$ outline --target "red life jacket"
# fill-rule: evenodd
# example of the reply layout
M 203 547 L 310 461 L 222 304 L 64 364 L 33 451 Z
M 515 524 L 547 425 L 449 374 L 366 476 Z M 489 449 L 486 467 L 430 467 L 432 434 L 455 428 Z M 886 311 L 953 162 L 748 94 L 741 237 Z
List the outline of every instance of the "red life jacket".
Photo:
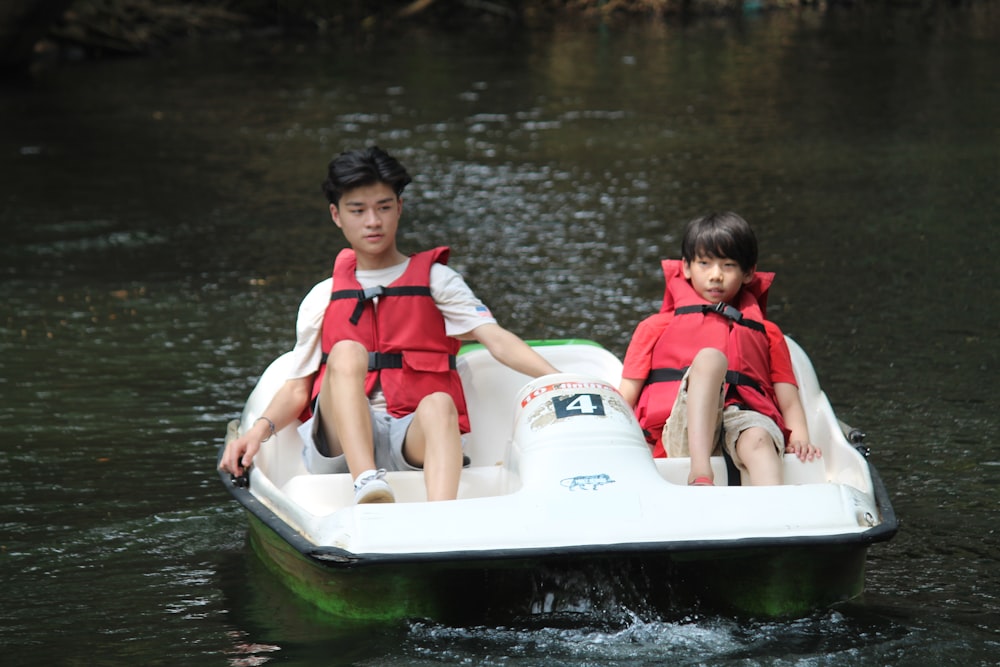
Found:
M 342 340 L 356 340 L 369 349 L 369 366 L 364 389 L 369 395 L 380 381 L 389 414 L 399 417 L 412 413 L 423 398 L 433 392 L 442 391 L 451 395 L 458 411 L 460 430 L 464 433 L 470 430 L 466 405 L 460 378 L 455 368 L 455 356 L 460 346 L 459 340 L 446 335 L 444 318 L 431 296 L 429 284 L 432 264 L 448 262 L 449 248 L 441 247 L 412 255 L 404 273 L 389 285 L 362 289 L 355 276 L 357 261 L 353 249 L 343 249 L 335 260 L 331 300 L 325 311 L 322 327 L 322 361 L 313 386 L 313 400 L 318 395 L 325 374 L 327 357 L 334 344 Z M 378 296 L 378 308 L 372 300 Z
M 636 415 L 654 449 L 654 457 L 666 457 L 662 436 L 662 429 L 673 407 L 682 377 L 697 352 L 708 347 L 721 350 L 728 358 L 725 405 L 738 405 L 758 412 L 772 419 L 787 436 L 771 378 L 769 342 L 764 326 L 767 291 L 773 281 L 774 273 L 756 272 L 752 281 L 739 291 L 736 305 L 713 304 L 701 298 L 683 274 L 682 260 L 664 260 L 662 264 L 666 280 L 664 303 L 656 318 L 666 318 L 667 322 L 652 350 L 652 367 L 636 406 Z

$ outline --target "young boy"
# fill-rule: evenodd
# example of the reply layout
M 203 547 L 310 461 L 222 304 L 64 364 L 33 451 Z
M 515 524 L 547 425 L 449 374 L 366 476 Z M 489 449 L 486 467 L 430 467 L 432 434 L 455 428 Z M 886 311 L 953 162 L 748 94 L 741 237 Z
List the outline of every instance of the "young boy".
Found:
M 732 212 L 702 216 L 688 223 L 682 243 L 682 260 L 665 260 L 666 292 L 661 312 L 640 322 L 627 349 L 620 391 L 635 411 L 656 456 L 691 456 L 690 485 L 706 486 L 715 484 L 709 457 L 721 444 L 752 486 L 782 483 L 782 452 L 796 453 L 803 462 L 822 455 L 809 441 L 808 429 L 785 339 L 777 325 L 765 319 L 766 295 L 774 274 L 756 272 L 757 240 L 746 220 Z
M 443 247 L 406 256 L 397 249 L 396 236 L 403 203 L 402 191 L 412 179 L 398 161 L 377 147 L 343 153 L 330 163 L 324 187 L 332 219 L 351 246 L 338 254 L 331 278 L 316 285 L 300 304 L 291 373 L 261 416 L 242 436 L 229 442 L 219 466 L 233 474 L 250 465 L 262 442 L 297 418 L 303 418 L 304 459 L 311 473 L 351 473 L 355 480 L 355 502 L 394 502 L 394 494 L 384 479 L 386 470 L 424 470 L 428 500 L 455 499 L 463 460 L 461 437 L 470 427 L 455 358 L 461 340 L 478 340 L 500 362 L 533 378 L 558 371 L 522 340 L 499 325 L 457 272 L 445 266 L 449 250 Z

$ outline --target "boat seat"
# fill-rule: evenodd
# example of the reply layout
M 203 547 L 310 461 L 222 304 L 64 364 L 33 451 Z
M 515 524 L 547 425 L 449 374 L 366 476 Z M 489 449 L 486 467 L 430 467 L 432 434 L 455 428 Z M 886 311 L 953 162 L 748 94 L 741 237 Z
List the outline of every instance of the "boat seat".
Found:
M 823 484 L 828 482 L 825 463 L 821 458 L 808 462 L 801 462 L 794 454 L 784 454 L 784 484 L 788 485 L 811 484 Z M 681 485 L 686 484 L 690 467 L 690 459 L 686 457 L 669 457 L 654 460 L 659 473 L 666 481 Z M 720 456 L 714 456 L 711 460 L 716 485 L 723 486 L 728 484 L 728 476 L 724 458 Z
M 353 481 L 349 474 L 306 474 L 292 476 L 280 489 L 288 498 L 315 516 L 324 516 L 354 503 Z M 506 470 L 500 466 L 472 466 L 462 471 L 459 484 L 458 499 L 503 495 L 513 491 L 514 480 L 509 479 Z M 387 473 L 386 480 L 391 486 L 398 502 L 426 502 L 426 492 L 423 473 L 419 471 L 397 471 Z
M 283 485 L 281 490 L 294 502 L 311 514 L 318 516 L 323 516 L 331 513 L 337 509 L 353 502 L 354 493 L 352 477 L 348 474 L 311 474 L 307 473 L 293 476 Z

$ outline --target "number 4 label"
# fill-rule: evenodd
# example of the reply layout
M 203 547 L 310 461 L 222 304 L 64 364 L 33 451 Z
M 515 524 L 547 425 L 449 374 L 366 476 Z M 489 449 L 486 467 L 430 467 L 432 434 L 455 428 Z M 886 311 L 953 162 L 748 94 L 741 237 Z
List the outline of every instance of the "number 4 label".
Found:
M 553 397 L 552 401 L 557 419 L 583 415 L 600 416 L 604 416 L 605 412 L 602 397 L 598 394 L 576 394 L 569 396 L 563 396 Z

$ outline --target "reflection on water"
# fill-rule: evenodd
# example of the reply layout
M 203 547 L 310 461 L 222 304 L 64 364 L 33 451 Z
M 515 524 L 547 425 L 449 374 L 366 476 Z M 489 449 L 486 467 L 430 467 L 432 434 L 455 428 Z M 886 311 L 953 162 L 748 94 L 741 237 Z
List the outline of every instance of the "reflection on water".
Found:
M 648 662 L 988 664 L 997 647 L 996 501 L 1000 454 L 991 377 L 997 366 L 997 271 L 990 261 L 998 181 L 997 20 L 987 7 L 956 11 L 930 31 L 904 11 L 890 20 L 870 12 L 799 13 L 731 23 L 508 35 L 404 34 L 360 51 L 347 42 L 201 44 L 156 58 L 84 64 L 46 74 L 31 86 L 6 87 L 0 99 L 0 230 L 0 427 L 0 577 L 4 593 L 0 641 L 13 663 L 212 664 L 313 663 L 340 654 L 346 662 L 605 665 Z M 342 240 L 330 223 L 318 188 L 326 161 L 338 150 L 376 142 L 398 154 L 417 177 L 405 195 L 404 248 L 451 244 L 453 262 L 506 326 L 528 338 L 586 336 L 622 354 L 634 323 L 660 305 L 659 259 L 674 255 L 682 222 L 707 208 L 735 208 L 753 222 L 762 242 L 761 268 L 779 272 L 769 312 L 807 350 L 841 418 L 864 429 L 903 523 L 898 537 L 870 554 L 867 595 L 859 601 L 799 619 L 769 622 L 716 617 L 695 608 L 664 619 L 627 606 L 535 615 L 503 627 L 452 627 L 423 623 L 349 630 L 308 610 L 270 579 L 244 546 L 245 522 L 213 474 L 214 450 L 263 366 L 292 343 L 294 312 L 304 291 L 326 272 Z
M 235 642 L 231 653 L 249 658 L 271 659 L 299 664 L 321 664 L 335 654 L 346 664 L 413 665 L 453 664 L 510 665 L 579 665 L 692 664 L 717 663 L 798 665 L 819 662 L 826 664 L 893 664 L 905 655 L 913 664 L 939 663 L 943 654 L 926 644 L 924 634 L 906 624 L 889 605 L 854 603 L 787 621 L 739 619 L 690 610 L 668 617 L 657 617 L 626 607 L 580 605 L 575 610 L 513 618 L 501 625 L 441 625 L 420 620 L 376 625 L 353 624 L 323 616 L 289 593 L 252 555 L 248 561 L 247 579 L 229 582 L 239 594 L 228 601 L 242 632 L 235 638 L 253 637 L 256 643 Z M 969 642 L 969 630 L 943 628 L 938 636 L 954 649 Z

